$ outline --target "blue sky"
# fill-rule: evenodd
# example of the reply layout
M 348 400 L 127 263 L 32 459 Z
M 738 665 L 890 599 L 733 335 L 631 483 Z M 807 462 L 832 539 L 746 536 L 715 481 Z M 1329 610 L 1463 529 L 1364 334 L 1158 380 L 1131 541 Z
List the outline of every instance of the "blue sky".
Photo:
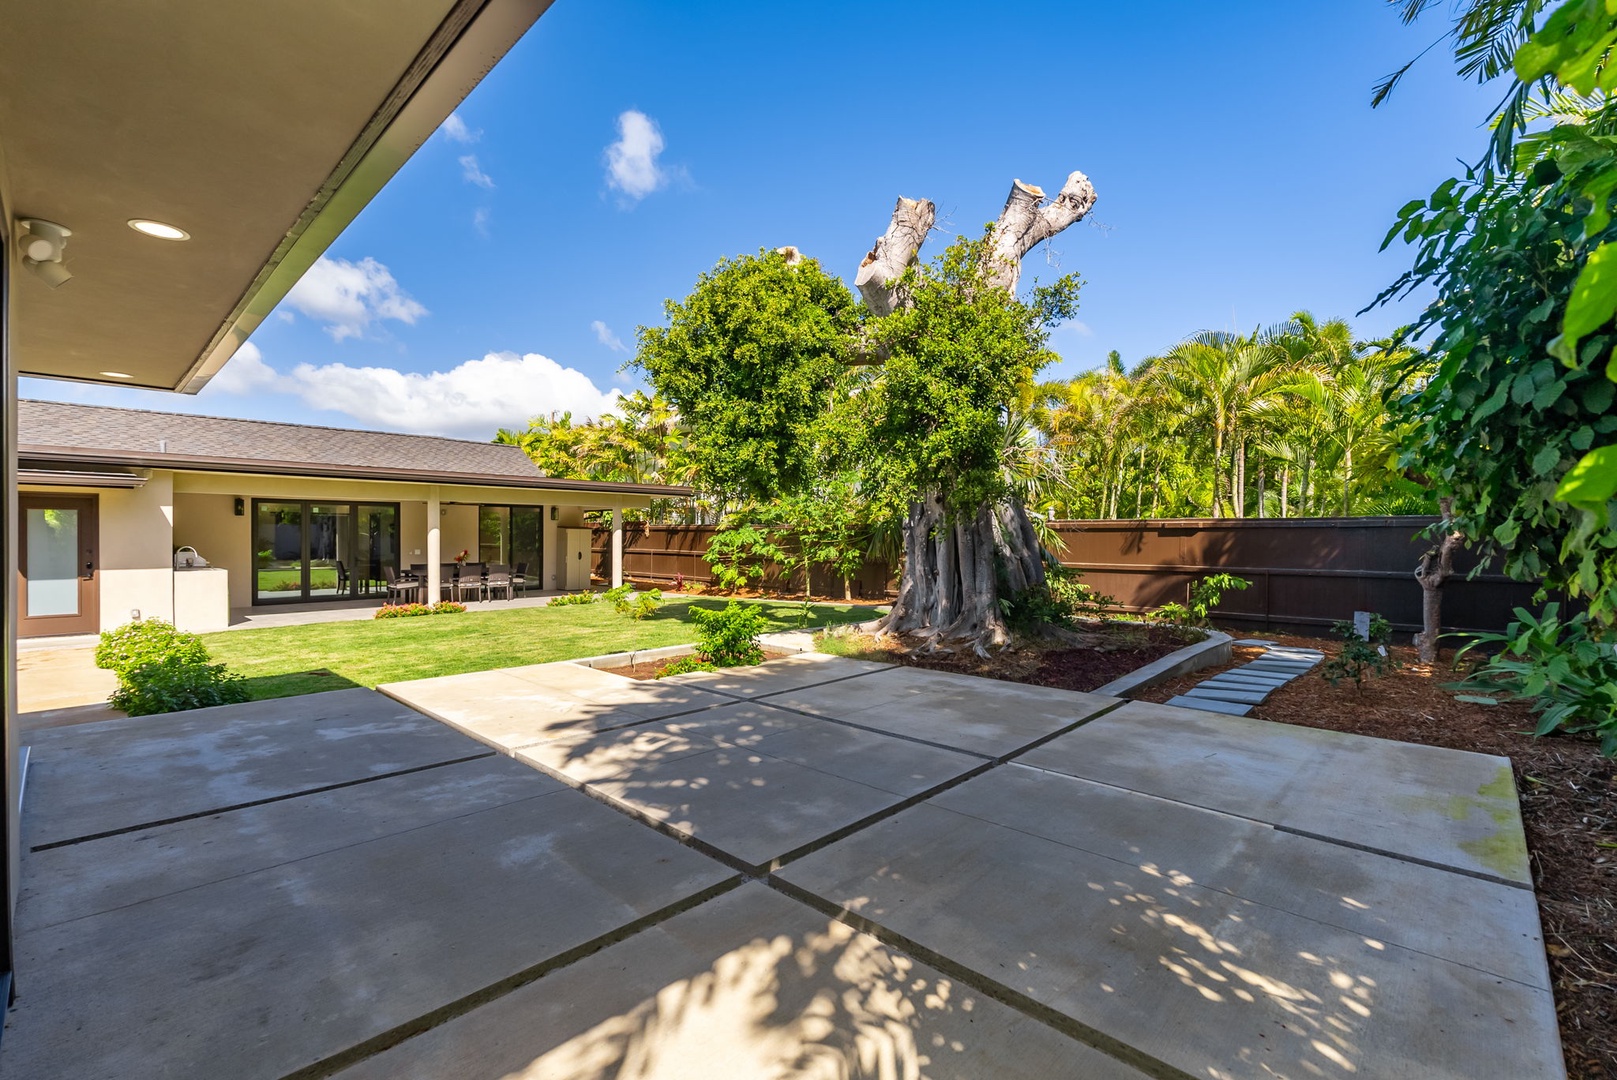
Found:
M 1349 318 L 1406 266 L 1405 250 L 1375 251 L 1398 208 L 1481 155 L 1495 90 L 1460 82 L 1439 49 L 1428 55 L 1385 107 L 1369 110 L 1369 87 L 1440 33 L 1439 21 L 1406 29 L 1384 2 L 1058 5 L 1025 9 L 1015 22 L 988 5 L 942 2 L 903 11 L 850 3 L 786 4 L 559 0 L 342 236 L 210 388 L 196 398 L 23 379 L 24 396 L 484 438 L 554 408 L 594 414 L 639 380 L 623 370 L 638 325 L 659 323 L 665 298 L 682 296 L 719 257 L 792 243 L 849 281 L 899 195 L 934 199 L 945 232 L 975 232 L 997 215 L 1013 177 L 1056 191 L 1073 168 L 1088 173 L 1100 196 L 1093 215 L 1029 256 L 1024 279 L 1077 270 L 1085 279 L 1079 321 L 1055 332 L 1059 376 L 1097 366 L 1114 347 L 1131 363 L 1203 328 L 1251 329 L 1300 309 Z M 1415 313 L 1411 304 L 1354 319 L 1361 337 L 1382 335 Z

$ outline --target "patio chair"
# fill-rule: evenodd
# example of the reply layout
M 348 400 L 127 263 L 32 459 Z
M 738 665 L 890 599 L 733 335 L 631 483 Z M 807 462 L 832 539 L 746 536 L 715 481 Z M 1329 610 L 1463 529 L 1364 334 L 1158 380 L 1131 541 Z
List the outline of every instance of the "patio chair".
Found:
M 484 590 L 486 598 L 492 600 L 497 592 L 503 591 L 508 600 L 512 597 L 513 578 L 508 565 L 504 564 L 489 564 L 484 579 Z
M 463 600 L 468 592 L 473 594 L 474 599 L 482 599 L 486 589 L 486 564 L 469 562 L 457 565 L 457 572 L 454 582 L 453 599 Z
M 520 561 L 510 576 L 510 590 L 513 595 L 524 595 L 527 583 L 526 576 L 528 564 Z
M 401 576 L 396 573 L 392 566 L 383 566 L 383 574 L 386 586 L 387 600 L 392 601 L 396 598 L 408 598 L 413 599 L 418 596 L 425 584 L 419 579 L 411 576 Z

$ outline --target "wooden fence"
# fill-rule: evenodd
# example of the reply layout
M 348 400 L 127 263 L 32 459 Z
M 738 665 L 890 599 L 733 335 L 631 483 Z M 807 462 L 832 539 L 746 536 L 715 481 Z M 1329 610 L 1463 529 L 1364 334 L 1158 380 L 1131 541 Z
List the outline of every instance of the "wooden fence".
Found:
M 1400 631 L 1411 632 L 1420 628 L 1421 595 L 1412 573 L 1427 544 L 1418 534 L 1436 520 L 1425 516 L 1327 519 L 1198 519 L 1143 521 L 1064 521 L 1052 523 L 1064 546 L 1054 552 L 1064 564 L 1080 569 L 1087 584 L 1134 612 L 1187 600 L 1191 583 L 1210 573 L 1229 572 L 1252 582 L 1248 590 L 1228 593 L 1214 615 L 1220 623 L 1255 629 L 1317 630 L 1360 610 L 1380 612 Z M 689 582 L 710 582 L 712 572 L 702 558 L 713 526 L 650 526 L 634 523 L 625 529 L 625 576 L 631 579 L 666 584 L 681 574 Z M 1444 589 L 1444 624 L 1450 630 L 1503 630 L 1515 605 L 1530 606 L 1533 587 L 1490 572 L 1465 580 L 1475 561 L 1463 552 L 1456 558 L 1456 574 Z M 888 566 L 867 565 L 852 582 L 855 598 L 878 598 L 896 586 Z M 610 532 L 595 530 L 596 573 L 603 578 L 609 573 Z M 815 572 L 814 592 L 841 596 L 841 582 Z

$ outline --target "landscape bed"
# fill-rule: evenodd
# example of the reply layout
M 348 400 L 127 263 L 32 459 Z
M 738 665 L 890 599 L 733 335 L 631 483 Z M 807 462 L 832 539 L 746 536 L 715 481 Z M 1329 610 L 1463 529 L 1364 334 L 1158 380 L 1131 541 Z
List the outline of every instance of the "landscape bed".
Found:
M 985 659 L 967 651 L 941 652 L 929 654 L 907 653 L 890 642 L 864 634 L 824 635 L 819 645 L 820 651 L 857 659 L 875 660 L 935 670 L 1076 691 L 1091 692 L 1126 674 L 1203 639 L 1200 632 L 1171 625 L 1107 622 L 1081 631 L 1092 645 L 1047 647 L 1014 646 Z

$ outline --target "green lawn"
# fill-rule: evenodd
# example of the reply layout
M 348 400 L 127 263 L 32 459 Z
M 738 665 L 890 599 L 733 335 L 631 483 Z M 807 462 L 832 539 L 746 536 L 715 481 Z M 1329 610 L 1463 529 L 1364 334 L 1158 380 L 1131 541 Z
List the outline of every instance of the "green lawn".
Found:
M 358 686 L 578 658 L 585 656 L 695 642 L 694 627 L 684 619 L 689 606 L 720 609 L 726 601 L 706 598 L 667 600 L 655 615 L 638 622 L 603 604 L 542 607 L 397 619 L 326 623 L 221 632 L 203 636 L 212 657 L 246 678 L 253 699 L 273 698 Z M 873 618 L 872 608 L 816 604 L 810 608 L 809 629 Z M 798 628 L 802 606 L 794 602 L 757 602 L 770 620 L 770 630 Z

